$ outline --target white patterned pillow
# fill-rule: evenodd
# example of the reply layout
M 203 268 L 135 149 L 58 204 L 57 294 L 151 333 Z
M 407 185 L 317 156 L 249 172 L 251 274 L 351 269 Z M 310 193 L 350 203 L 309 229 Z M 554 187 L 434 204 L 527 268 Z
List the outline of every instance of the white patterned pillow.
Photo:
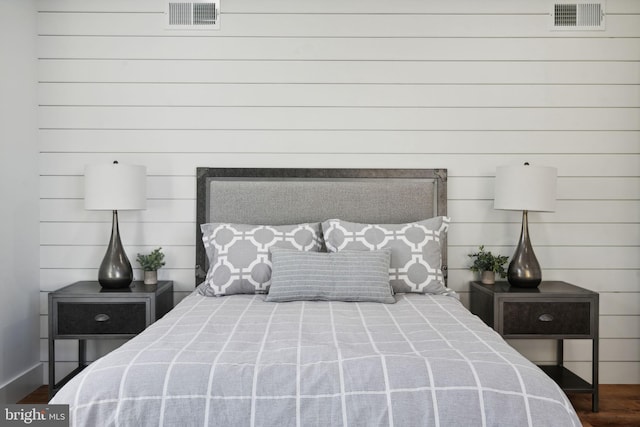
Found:
M 309 223 L 293 225 L 274 226 L 219 223 L 201 224 L 203 242 L 209 261 L 209 269 L 203 286 L 199 288 L 199 293 L 206 296 L 216 296 L 238 294 L 266 293 L 270 285 L 271 273 L 271 263 L 269 251 L 274 246 L 302 251 L 319 251 L 322 245 L 320 223 Z
M 442 266 L 442 251 L 441 240 L 447 231 L 450 218 L 441 216 L 417 222 L 404 224 L 362 224 L 333 219 L 323 222 L 322 227 L 327 248 L 329 252 L 337 252 L 343 250 L 368 250 L 391 249 L 391 262 L 389 270 L 390 282 L 395 292 L 402 293 L 406 292 L 440 294 L 452 292 L 445 287 Z

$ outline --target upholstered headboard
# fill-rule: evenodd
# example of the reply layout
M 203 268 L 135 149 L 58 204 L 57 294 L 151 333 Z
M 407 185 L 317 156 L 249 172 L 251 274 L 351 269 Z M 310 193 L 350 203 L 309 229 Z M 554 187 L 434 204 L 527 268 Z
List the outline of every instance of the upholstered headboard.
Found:
M 447 214 L 447 169 L 329 169 L 197 168 L 196 245 L 196 285 L 204 281 L 208 267 L 206 255 L 201 238 L 200 224 L 211 222 L 228 222 L 261 225 L 275 225 L 320 222 L 332 218 L 364 223 L 405 223 Z M 445 238 L 443 245 L 443 271 L 446 277 L 447 254 Z

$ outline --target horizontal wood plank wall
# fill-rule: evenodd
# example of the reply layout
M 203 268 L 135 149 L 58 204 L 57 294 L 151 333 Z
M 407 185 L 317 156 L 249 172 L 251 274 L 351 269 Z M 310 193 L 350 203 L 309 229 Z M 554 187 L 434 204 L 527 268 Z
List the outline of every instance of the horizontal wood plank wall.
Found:
M 42 359 L 46 364 L 46 293 L 75 281 L 95 278 L 110 230 L 110 215 L 83 209 L 82 174 L 85 164 L 116 160 L 148 166 L 148 210 L 120 213 L 121 234 L 130 258 L 161 245 L 168 256 L 159 277 L 174 280 L 177 302 L 193 289 L 196 166 L 252 167 L 447 168 L 449 172 L 450 252 L 450 284 L 468 303 L 468 253 L 483 243 L 491 250 L 511 256 L 519 233 L 520 213 L 492 210 L 493 182 L 496 166 L 525 162 L 558 167 L 558 211 L 530 214 L 532 239 L 547 279 L 565 280 L 601 293 L 601 382 L 640 384 L 640 1 L 607 0 L 606 31 L 550 32 L 550 3 L 531 0 L 384 1 L 222 0 L 221 30 L 214 32 L 165 30 L 162 0 L 60 0 L 39 2 L 39 100 Z M 586 342 L 572 341 L 566 346 L 567 363 L 588 377 L 590 352 Z M 513 342 L 522 351 L 540 363 L 554 360 L 551 342 Z M 71 370 L 76 352 L 75 342 L 60 343 L 62 365 Z M 90 345 L 91 359 L 111 349 L 114 343 Z

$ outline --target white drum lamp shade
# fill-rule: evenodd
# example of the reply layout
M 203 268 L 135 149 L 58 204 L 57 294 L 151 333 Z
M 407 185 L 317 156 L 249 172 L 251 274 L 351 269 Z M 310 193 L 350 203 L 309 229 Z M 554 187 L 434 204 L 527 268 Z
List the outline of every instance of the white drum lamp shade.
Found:
M 139 210 L 146 209 L 146 168 L 142 166 L 115 163 L 111 164 L 104 164 L 86 165 L 85 170 L 85 209 L 90 210 Z
M 554 167 L 533 166 L 527 163 L 523 165 L 503 166 L 497 168 L 495 182 L 494 208 L 502 210 L 523 210 L 521 236 L 517 247 L 508 268 L 507 277 L 510 284 L 517 287 L 537 287 L 542 280 L 542 272 L 530 241 L 528 229 L 528 211 L 550 212 L 555 210 L 556 194 L 557 171 Z
M 555 210 L 556 200 L 556 190 L 557 172 L 556 168 L 550 167 L 526 165 L 518 165 L 514 166 L 501 166 L 497 168 L 495 182 L 495 191 L 494 208 L 501 210 L 518 210 L 551 212 Z
M 126 165 L 115 162 L 111 164 L 105 164 L 89 165 L 85 167 L 85 208 L 89 210 L 112 210 L 112 230 L 110 242 L 98 272 L 98 280 L 102 287 L 114 289 L 128 288 L 133 280 L 133 269 L 121 242 L 118 223 L 118 210 L 140 210 L 146 208 L 146 170 L 145 166 Z

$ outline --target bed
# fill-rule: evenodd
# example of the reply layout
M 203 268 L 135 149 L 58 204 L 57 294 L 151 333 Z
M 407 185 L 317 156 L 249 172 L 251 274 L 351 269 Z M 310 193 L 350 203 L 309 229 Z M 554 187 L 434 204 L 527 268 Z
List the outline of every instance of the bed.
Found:
M 50 403 L 69 404 L 72 426 L 335 426 L 581 426 L 567 397 L 551 379 L 465 308 L 447 286 L 447 174 L 445 169 L 404 170 L 378 169 L 241 169 L 197 168 L 196 289 L 165 316 L 129 342 L 91 364 L 57 393 Z

